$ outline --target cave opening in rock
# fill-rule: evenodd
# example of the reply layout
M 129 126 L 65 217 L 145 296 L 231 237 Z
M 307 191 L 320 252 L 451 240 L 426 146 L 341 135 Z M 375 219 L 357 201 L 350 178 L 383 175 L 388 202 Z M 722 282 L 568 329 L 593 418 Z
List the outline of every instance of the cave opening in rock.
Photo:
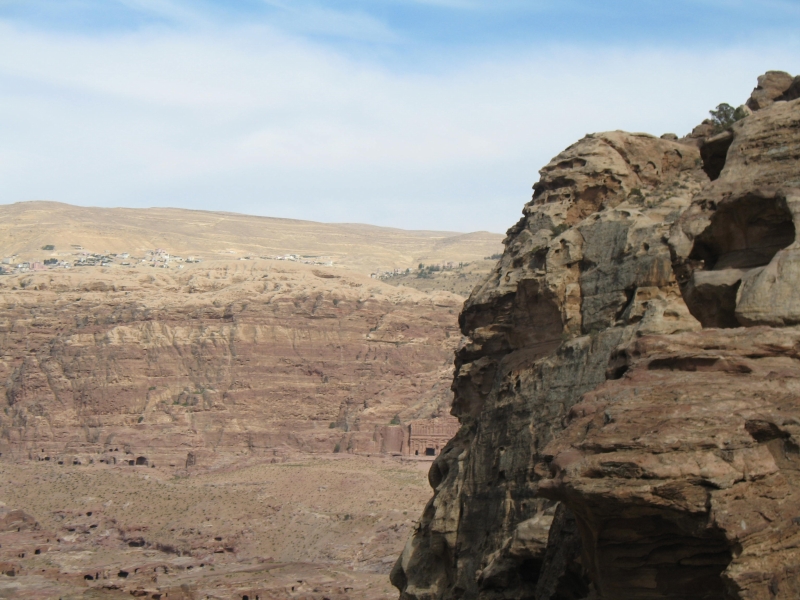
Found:
M 733 141 L 733 133 L 729 131 L 725 131 L 708 139 L 700 148 L 700 152 L 704 171 L 712 181 L 718 179 L 725 165 L 728 151 Z
M 425 454 L 427 456 L 435 456 L 436 454 L 435 449 L 433 448 L 428 447 L 427 449 L 426 447 Z
M 141 456 L 136 458 L 136 465 L 139 466 L 146 466 L 148 463 L 147 458 L 143 456 Z
M 794 242 L 796 233 L 792 216 L 784 198 L 777 196 L 766 196 L 750 193 L 720 205 L 706 229 L 696 238 L 691 252 L 688 258 L 694 269 L 691 278 L 684 286 L 684 297 L 691 313 L 706 327 L 728 328 L 741 326 L 735 315 L 737 294 L 742 279 L 750 270 L 760 268 L 768 264 L 777 252 Z
M 599 532 L 595 548 L 596 570 L 593 578 L 602 591 L 602 596 L 619 600 L 641 600 L 645 598 L 656 600 L 702 600 L 727 598 L 722 575 L 732 560 L 731 548 L 722 531 L 706 528 L 698 523 L 696 527 L 654 514 L 639 517 L 610 519 Z

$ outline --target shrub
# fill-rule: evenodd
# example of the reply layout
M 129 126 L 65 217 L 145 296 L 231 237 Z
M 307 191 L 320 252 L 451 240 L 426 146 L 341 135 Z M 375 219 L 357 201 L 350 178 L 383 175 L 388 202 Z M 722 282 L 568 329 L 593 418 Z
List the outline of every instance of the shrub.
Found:
M 400 425 L 401 421 L 398 413 L 391 419 L 390 424 L 391 425 Z
M 644 196 L 640 188 L 633 188 L 630 193 L 628 197 L 629 200 L 634 201 L 640 201 L 644 199 Z
M 51 244 L 49 244 L 41 247 L 42 250 L 49 251 L 53 251 L 55 248 L 55 246 Z
M 338 443 L 336 444 L 335 445 L 333 451 L 335 453 L 339 453 L 341 448 L 340 444 Z
M 748 115 L 747 111 L 743 105 L 735 109 L 730 105 L 726 103 L 721 103 L 714 109 L 709 111 L 714 125 L 714 132 L 719 133 L 730 128 L 735 122 L 742 119 Z

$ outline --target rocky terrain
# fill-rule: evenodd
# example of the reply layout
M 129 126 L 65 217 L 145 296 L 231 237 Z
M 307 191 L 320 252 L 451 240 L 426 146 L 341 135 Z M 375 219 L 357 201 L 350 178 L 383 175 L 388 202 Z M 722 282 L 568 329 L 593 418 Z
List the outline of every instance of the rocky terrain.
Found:
M 387 458 L 384 435 L 391 425 L 444 414 L 451 401 L 452 354 L 460 339 L 456 317 L 464 298 L 445 292 L 426 293 L 386 284 L 353 271 L 270 260 L 208 260 L 179 269 L 100 267 L 25 273 L 0 277 L 0 378 L 4 387 L 0 434 L 0 597 L 31 598 L 119 597 L 238 598 L 393 598 L 387 575 L 425 500 L 425 464 Z
M 252 456 L 218 469 L 196 469 L 176 477 L 170 469 L 137 467 L 129 469 L 104 465 L 78 466 L 0 461 L 0 598 L 74 599 L 85 598 L 271 599 L 338 600 L 348 599 L 385 600 L 397 597 L 386 576 L 428 495 L 423 465 L 392 459 L 343 454 L 283 454 L 279 458 Z M 354 495 L 353 490 L 370 491 Z
M 176 467 L 207 466 L 226 456 L 268 451 L 283 446 L 310 452 L 381 452 L 380 428 L 392 422 L 434 417 L 447 411 L 453 354 L 460 338 L 455 320 L 463 298 L 444 292 L 429 294 L 406 288 L 393 287 L 355 273 L 275 261 L 245 261 L 207 261 L 174 273 L 160 269 L 104 270 L 31 273 L 0 278 L 0 349 L 0 378 L 5 388 L 5 403 L 0 418 L 1 457 L 72 464 L 138 464 Z
M 441 251 L 441 260 L 467 259 L 493 250 L 500 236 L 443 234 L 274 220 L 184 211 L 139 211 L 83 209 L 50 203 L 25 203 L 3 208 L 3 273 L 0 287 L 0 598 L 222 598 L 385 599 L 397 596 L 386 577 L 426 499 L 425 472 L 432 458 L 404 459 L 396 456 L 406 424 L 445 415 L 451 402 L 452 356 L 461 338 L 456 318 L 465 298 L 434 285 L 425 292 L 369 277 L 376 265 L 406 264 Z M 259 258 L 254 251 L 273 252 L 281 258 Z
M 706 121 L 685 137 L 610 132 L 586 136 L 546 164 L 522 219 L 507 232 L 503 257 L 487 280 L 471 294 L 458 320 L 466 340 L 457 350 L 453 411 L 462 427 L 434 463 L 428 477 L 434 492 L 390 577 L 404 600 L 465 599 L 787 599 L 800 597 L 800 361 L 800 306 L 796 292 L 800 252 L 795 230 L 800 222 L 800 78 L 771 71 L 760 78 L 741 119 L 731 125 Z
M 447 291 L 467 298 L 477 285 L 482 284 L 497 263 L 497 259 L 484 259 L 476 260 L 453 268 L 438 270 L 419 269 L 419 264 L 416 269 L 411 269 L 409 273 L 404 272 L 394 275 L 382 277 L 383 282 L 393 285 L 408 287 L 427 292 Z

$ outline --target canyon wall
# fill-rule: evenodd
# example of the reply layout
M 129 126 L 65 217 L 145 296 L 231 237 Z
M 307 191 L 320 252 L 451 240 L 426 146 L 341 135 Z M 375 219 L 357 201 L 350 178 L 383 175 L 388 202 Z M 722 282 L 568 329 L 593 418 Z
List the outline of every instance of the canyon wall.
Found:
M 445 411 L 451 396 L 452 354 L 460 338 L 455 319 L 463 298 L 444 292 L 430 294 L 390 286 L 354 273 L 273 261 L 212 261 L 170 273 L 160 269 L 99 269 L 35 273 L 0 278 L 0 380 L 4 388 L 0 418 L 0 451 L 3 457 L 75 463 L 100 462 L 182 467 L 207 464 L 223 456 L 288 448 L 316 452 L 381 452 L 385 427 L 391 422 L 432 418 Z
M 508 231 L 503 257 L 490 277 L 472 293 L 458 320 L 466 340 L 457 350 L 452 413 L 462 426 L 433 464 L 428 477 L 435 492 L 390 576 L 403 600 L 466 599 L 753 599 L 794 598 L 800 595 L 800 360 L 800 302 L 796 293 L 800 247 L 795 234 L 800 218 L 800 79 L 774 71 L 762 76 L 747 105 L 751 114 L 726 129 L 706 121 L 685 138 L 616 132 L 588 135 L 545 165 L 521 220 Z

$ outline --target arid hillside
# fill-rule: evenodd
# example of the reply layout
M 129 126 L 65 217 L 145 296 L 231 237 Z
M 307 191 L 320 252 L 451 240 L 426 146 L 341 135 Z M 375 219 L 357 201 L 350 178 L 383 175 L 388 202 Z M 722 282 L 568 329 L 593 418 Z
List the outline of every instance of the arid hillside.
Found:
M 126 253 L 141 258 L 146 251 L 159 248 L 184 257 L 191 255 L 205 259 L 280 256 L 292 254 L 368 274 L 379 270 L 416 268 L 419 263 L 469 262 L 497 253 L 502 249 L 502 235 L 488 232 L 461 233 L 428 231 L 412 231 L 358 224 L 331 224 L 228 213 L 166 208 L 129 209 L 123 208 L 87 208 L 52 202 L 24 202 L 0 207 L 0 257 L 15 256 L 27 261 L 56 257 L 62 259 L 82 250 L 98 253 Z M 41 251 L 45 246 L 54 246 L 53 251 Z

